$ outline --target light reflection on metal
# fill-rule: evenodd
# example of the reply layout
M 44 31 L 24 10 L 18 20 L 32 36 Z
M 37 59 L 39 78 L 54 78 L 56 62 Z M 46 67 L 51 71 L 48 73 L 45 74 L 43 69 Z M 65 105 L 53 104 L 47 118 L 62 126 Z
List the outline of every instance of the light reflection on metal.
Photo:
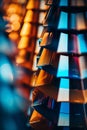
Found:
M 46 4 L 49 5 L 49 10 L 46 15 L 43 22 L 44 29 L 41 36 L 40 45 L 41 47 L 40 52 L 38 58 L 38 63 L 37 65 L 40 70 L 39 74 L 35 82 L 34 88 L 35 87 L 36 87 L 33 92 L 33 104 L 34 110 L 35 110 L 46 118 L 54 124 L 55 124 L 56 129 L 81 129 L 85 130 L 87 127 L 87 108 L 86 110 L 87 104 L 87 93 L 87 63 L 86 65 L 87 59 L 87 44 L 86 40 L 87 24 L 86 25 L 87 19 L 87 1 L 83 0 L 76 0 L 78 1 L 72 0 L 58 0 L 60 1 L 54 0 L 46 0 Z M 40 121 L 36 118 L 33 123 L 30 119 L 31 126 L 37 129 L 36 125 Z M 31 119 L 35 115 L 33 114 L 32 113 Z M 35 122 L 35 127 L 34 125 Z
M 49 27 L 51 26 L 51 28 L 56 28 L 54 29 L 66 32 L 69 31 L 75 33 L 74 31 L 78 32 L 82 32 L 86 30 L 87 30 L 87 28 L 86 24 L 87 18 L 86 16 L 87 10 L 82 12 L 75 12 L 71 11 L 70 15 L 68 12 L 62 11 L 62 10 L 58 8 L 57 10 L 57 14 L 54 10 L 54 8 L 50 8 L 48 12 L 48 16 L 47 14 L 46 17 L 44 19 L 44 26 Z M 69 16 L 69 20 L 68 18 Z
M 87 3 L 83 0 L 76 0 L 78 1 L 72 0 L 74 1 L 70 0 L 71 1 L 67 0 L 61 0 L 57 3 L 56 1 L 50 0 L 46 0 L 46 4 L 49 5 L 55 4 L 54 5 L 56 4 L 58 7 L 69 7 L 67 6 L 74 7 L 82 7 L 87 6 Z
M 24 23 L 20 32 L 20 35 L 21 37 L 19 41 L 18 48 L 19 52 L 17 56 L 16 57 L 16 63 L 20 66 L 27 69 L 31 72 L 32 72 L 32 76 L 28 76 L 31 77 L 32 77 L 31 79 L 30 77 L 31 81 L 29 80 L 29 84 L 32 81 L 32 85 L 33 85 L 33 73 L 37 71 L 36 62 L 37 64 L 37 59 L 36 57 L 38 53 L 40 48 L 39 45 L 37 38 L 40 37 L 42 29 L 43 29 L 42 24 L 41 18 L 42 20 L 43 18 L 43 17 L 46 11 L 46 7 L 45 9 L 44 6 L 45 1 L 41 0 L 42 1 L 36 0 L 37 1 L 31 0 L 29 0 L 26 7 L 27 11 L 26 9 L 26 14 L 24 18 Z M 24 77 L 24 81 L 25 83 L 25 79 Z
M 48 48 L 50 50 L 55 51 L 60 54 L 66 54 L 73 55 L 71 54 L 77 55 L 81 55 L 87 53 L 86 38 L 86 34 L 87 36 L 86 32 L 84 35 L 83 33 L 79 34 L 74 34 L 60 33 L 56 31 L 54 32 L 49 32 L 47 31 L 46 33 L 45 31 L 41 42 L 40 45 L 42 47 Z M 55 45 L 54 43 L 55 41 Z M 70 43 L 72 44 L 69 44 Z

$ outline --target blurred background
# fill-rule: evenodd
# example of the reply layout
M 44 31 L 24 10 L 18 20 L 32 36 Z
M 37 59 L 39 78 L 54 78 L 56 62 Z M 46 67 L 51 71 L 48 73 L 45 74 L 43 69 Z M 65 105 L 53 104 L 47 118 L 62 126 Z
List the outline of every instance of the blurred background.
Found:
M 37 79 L 38 71 L 36 64 L 37 62 L 40 49 L 39 44 L 40 40 L 37 39 L 41 36 L 41 35 L 43 28 L 42 24 L 42 20 L 47 10 L 47 7 L 43 6 L 45 5 L 45 1 L 43 0 L 0 0 L 0 129 L 3 130 L 33 130 L 29 124 L 29 120 L 33 112 L 32 101 L 32 94 L 34 87 L 36 79 Z
M 18 50 L 17 48 L 20 37 L 20 32 L 23 22 L 24 17 L 26 10 L 26 8 L 27 0 L 0 0 L 0 129 L 3 130 L 31 130 L 27 123 L 28 121 L 27 113 L 29 105 L 29 99 L 28 101 L 29 95 L 29 91 L 28 87 L 24 84 L 20 83 L 20 85 L 17 81 L 22 78 L 23 72 L 22 68 L 17 65 L 16 62 L 16 55 L 18 54 Z

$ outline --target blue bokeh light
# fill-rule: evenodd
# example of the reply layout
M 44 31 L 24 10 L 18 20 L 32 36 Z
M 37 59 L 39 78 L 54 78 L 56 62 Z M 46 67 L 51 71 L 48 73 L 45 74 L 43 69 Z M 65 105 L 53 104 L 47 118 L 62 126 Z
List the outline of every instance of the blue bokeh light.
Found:
M 8 83 L 12 83 L 13 81 L 14 75 L 13 70 L 14 68 L 11 64 L 9 60 L 6 56 L 2 55 L 0 55 L 0 78 L 2 82 Z

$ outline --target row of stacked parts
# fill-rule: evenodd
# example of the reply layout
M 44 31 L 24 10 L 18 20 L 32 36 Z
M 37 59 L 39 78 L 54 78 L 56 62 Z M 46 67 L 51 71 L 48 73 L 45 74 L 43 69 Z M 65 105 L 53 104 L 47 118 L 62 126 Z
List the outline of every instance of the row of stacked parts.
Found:
M 46 0 L 45 4 L 48 6 L 46 15 L 43 21 L 43 29 L 39 42 L 40 46 L 40 50 L 37 56 L 38 61 L 37 65 L 38 69 L 36 73 L 36 69 L 34 75 L 32 79 L 33 85 L 30 85 L 34 87 L 32 99 L 33 101 L 32 105 L 34 109 L 30 118 L 29 124 L 36 130 L 42 130 L 46 129 L 51 130 L 86 130 L 87 126 L 87 71 L 87 18 L 87 0 Z M 30 51 L 31 50 L 26 49 L 26 51 Z

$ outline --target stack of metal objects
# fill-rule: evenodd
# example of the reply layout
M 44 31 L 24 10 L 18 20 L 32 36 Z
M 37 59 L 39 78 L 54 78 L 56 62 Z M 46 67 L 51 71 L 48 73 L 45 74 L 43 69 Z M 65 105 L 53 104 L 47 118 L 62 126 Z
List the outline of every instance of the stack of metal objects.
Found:
M 41 46 L 40 52 L 38 58 L 38 64 L 37 64 L 39 71 L 40 69 L 37 79 L 35 83 L 35 87 L 36 87 L 33 92 L 33 103 L 32 105 L 34 109 L 34 111 L 30 119 L 30 124 L 34 129 L 39 130 L 49 129 L 50 130 L 57 130 L 55 129 L 62 130 L 86 130 L 87 126 L 87 71 L 87 0 L 47 0 L 45 4 L 49 6 L 49 9 L 45 17 L 43 24 L 44 29 L 41 36 L 40 41 L 40 48 Z

